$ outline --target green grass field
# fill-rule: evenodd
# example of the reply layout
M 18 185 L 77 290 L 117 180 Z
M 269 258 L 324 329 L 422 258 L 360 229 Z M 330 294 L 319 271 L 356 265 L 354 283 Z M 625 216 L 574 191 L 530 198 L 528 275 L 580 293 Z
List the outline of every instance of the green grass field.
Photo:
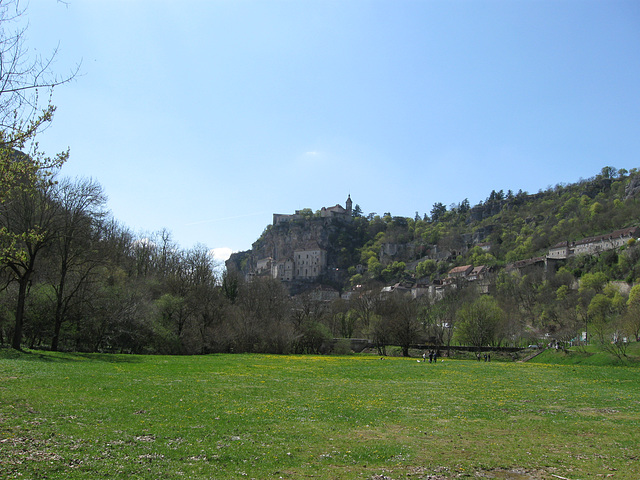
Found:
M 51 479 L 137 478 L 142 479 L 272 479 L 399 479 L 504 478 L 523 479 L 639 479 L 640 469 L 640 372 L 638 368 L 444 360 L 436 365 L 418 363 L 416 359 L 343 356 L 222 355 L 183 357 L 64 354 L 45 352 L 19 353 L 3 349 L 0 353 L 0 478 Z

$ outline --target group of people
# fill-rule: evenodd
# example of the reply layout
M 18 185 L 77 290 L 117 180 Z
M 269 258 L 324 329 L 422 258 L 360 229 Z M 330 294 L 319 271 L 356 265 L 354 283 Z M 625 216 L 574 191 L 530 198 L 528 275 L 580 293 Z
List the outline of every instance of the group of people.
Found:
M 490 362 L 491 360 L 491 358 L 490 353 L 484 353 L 483 357 L 485 362 Z M 482 358 L 480 353 L 477 353 L 477 361 L 481 361 L 481 357 Z
M 437 362 L 438 353 L 439 352 L 430 350 L 428 354 L 424 351 L 422 356 L 423 358 L 423 362 L 426 363 L 427 359 L 427 355 L 429 363 L 432 363 Z

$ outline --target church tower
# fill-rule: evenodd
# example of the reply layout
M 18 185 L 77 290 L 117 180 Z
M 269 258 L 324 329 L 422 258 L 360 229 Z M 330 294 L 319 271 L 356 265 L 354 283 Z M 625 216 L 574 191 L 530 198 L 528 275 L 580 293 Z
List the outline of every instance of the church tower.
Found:
M 352 201 L 349 194 L 347 199 L 346 202 L 346 209 L 348 214 L 351 215 L 352 215 Z

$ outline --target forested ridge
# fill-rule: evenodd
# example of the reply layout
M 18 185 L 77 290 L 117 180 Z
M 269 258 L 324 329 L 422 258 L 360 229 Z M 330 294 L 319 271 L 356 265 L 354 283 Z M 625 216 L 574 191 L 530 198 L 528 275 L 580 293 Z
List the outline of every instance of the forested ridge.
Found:
M 138 234 L 109 215 L 104 189 L 93 179 L 65 179 L 62 169 L 69 151 L 50 156 L 39 150 L 38 136 L 54 119 L 55 107 L 46 93 L 76 77 L 77 70 L 61 78 L 49 71 L 55 56 L 31 58 L 23 43 L 24 31 L 10 29 L 21 12 L 12 1 L 0 3 L 0 295 L 0 345 L 74 351 L 185 354 L 224 352 L 314 353 L 349 350 L 349 342 L 332 339 L 367 338 L 384 354 L 388 345 L 398 345 L 405 355 L 414 344 L 445 346 L 457 343 L 474 346 L 523 345 L 545 341 L 582 341 L 594 342 L 622 357 L 627 344 L 640 336 L 640 248 L 634 239 L 615 249 L 563 259 L 547 269 L 535 263 L 519 268 L 507 268 L 516 261 L 545 257 L 552 246 L 640 224 L 640 172 L 606 166 L 592 178 L 547 188 L 536 193 L 491 190 L 485 201 L 473 206 L 465 199 L 448 207 L 439 202 L 412 217 L 367 213 L 357 204 L 350 217 L 327 221 L 305 208 L 301 219 L 267 227 L 252 251 L 234 255 L 227 270 L 216 264 L 204 243 L 185 250 L 173 240 L 170 230 Z M 320 221 L 330 268 L 325 274 L 294 289 L 268 274 L 248 276 L 262 246 L 295 230 L 308 233 Z M 453 267 L 484 267 L 482 282 L 451 276 Z M 411 289 L 419 285 L 433 289 L 420 297 Z M 320 294 L 319 286 L 336 294 L 331 299 Z

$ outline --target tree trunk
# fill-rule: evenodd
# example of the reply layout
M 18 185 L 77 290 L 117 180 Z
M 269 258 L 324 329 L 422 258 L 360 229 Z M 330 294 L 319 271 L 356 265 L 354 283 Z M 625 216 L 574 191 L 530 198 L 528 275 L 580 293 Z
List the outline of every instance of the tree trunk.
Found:
M 61 327 L 63 320 L 63 312 L 64 294 L 66 275 L 66 270 L 67 269 L 63 268 L 63 273 L 61 274 L 61 278 L 56 297 L 56 309 L 54 317 L 54 332 L 51 345 L 51 351 L 58 351 L 59 338 L 60 334 Z
M 59 339 L 62 321 L 61 305 L 57 305 L 54 322 L 54 333 L 52 338 L 51 347 L 51 351 L 58 351 Z
M 27 289 L 29 281 L 30 274 L 26 273 L 19 281 L 19 289 L 15 317 L 15 322 L 14 333 L 11 347 L 17 350 L 21 350 L 23 331 L 24 317 L 24 313 Z

